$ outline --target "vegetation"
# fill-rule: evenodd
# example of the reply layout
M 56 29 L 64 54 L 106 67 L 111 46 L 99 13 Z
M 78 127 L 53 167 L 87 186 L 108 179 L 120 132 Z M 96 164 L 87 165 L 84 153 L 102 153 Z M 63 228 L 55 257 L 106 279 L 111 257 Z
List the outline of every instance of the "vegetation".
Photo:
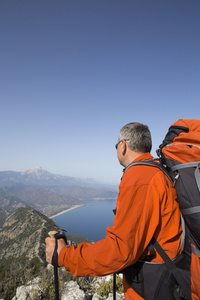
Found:
M 55 289 L 54 285 L 53 268 L 50 270 L 43 270 L 40 276 L 41 280 L 39 285 L 40 287 L 40 299 L 44 299 L 53 300 L 55 299 Z M 63 271 L 63 269 L 58 268 L 59 287 L 59 288 L 60 295 L 64 286 L 64 283 L 68 281 L 73 280 L 73 277 L 69 272 Z
M 10 300 L 14 296 L 16 292 L 16 288 L 19 286 L 24 285 L 35 277 L 40 274 L 41 270 L 41 267 L 45 268 L 44 267 L 44 265 L 42 266 L 40 261 L 37 257 L 30 260 L 31 261 L 26 260 L 22 255 L 17 261 L 10 259 L 0 263 L 0 298 L 2 298 L 6 300 Z
M 5 300 L 9 300 L 13 298 L 16 293 L 16 288 L 23 285 L 26 285 L 35 278 L 39 278 L 39 286 L 36 290 L 32 290 L 31 299 L 34 300 L 39 300 L 43 299 L 54 300 L 55 298 L 53 267 L 49 269 L 36 258 L 34 258 L 28 262 L 21 257 L 21 260 L 17 262 L 12 264 L 12 267 L 6 262 L 0 265 L 0 298 L 3 298 Z M 94 284 L 95 279 L 86 277 L 80 278 L 74 277 L 68 272 L 61 268 L 58 268 L 59 284 L 60 295 L 64 286 L 64 283 L 71 280 L 75 280 L 83 291 L 87 294 L 93 294 L 97 292 L 98 295 L 102 297 L 108 297 L 109 293 L 113 293 L 113 280 L 112 278 L 108 281 L 103 282 L 97 290 Z M 123 293 L 123 286 L 122 279 L 118 276 L 116 276 L 116 291 L 119 293 Z
M 113 293 L 113 278 L 111 278 L 107 283 L 106 281 L 101 284 L 99 290 L 98 288 L 97 294 L 102 297 L 108 297 L 109 293 Z M 116 279 L 116 292 L 120 294 L 123 293 L 123 282 L 121 278 L 117 274 Z
M 7 300 L 12 299 L 16 293 L 16 289 L 18 286 L 27 285 L 28 282 L 33 281 L 33 279 L 37 277 L 40 278 L 39 287 L 35 292 L 33 289 L 32 296 L 32 300 L 43 299 L 55 300 L 54 286 L 53 267 L 50 271 L 43 265 L 41 263 L 37 258 L 33 258 L 29 263 L 25 263 L 22 258 L 20 263 L 12 264 L 12 268 L 7 266 L 6 264 L 0 266 L 0 298 Z M 72 275 L 65 271 L 63 273 L 62 269 L 58 269 L 59 279 L 59 287 L 61 292 L 64 282 L 68 281 L 73 279 Z M 38 296 L 38 289 L 39 291 L 39 299 Z
M 93 285 L 95 279 L 92 277 L 82 277 L 80 278 L 74 277 L 74 279 L 78 284 L 80 288 L 81 289 L 85 292 L 84 293 L 88 295 L 89 294 L 94 294 L 96 291 L 94 285 L 94 283 Z

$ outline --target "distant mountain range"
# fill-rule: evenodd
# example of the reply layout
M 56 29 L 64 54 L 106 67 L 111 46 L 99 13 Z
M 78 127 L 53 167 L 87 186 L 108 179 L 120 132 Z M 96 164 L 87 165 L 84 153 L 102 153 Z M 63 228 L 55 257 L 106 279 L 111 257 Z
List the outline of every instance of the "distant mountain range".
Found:
M 6 217 L 20 207 L 32 207 L 41 212 L 47 216 L 51 216 L 68 209 L 76 205 L 85 205 L 81 200 L 88 199 L 97 199 L 99 200 L 112 198 L 112 199 L 117 197 L 117 190 L 115 186 L 104 186 L 91 180 L 85 180 L 72 177 L 53 174 L 42 168 L 34 168 L 23 172 L 7 171 L 0 171 L 0 213 L 1 217 L 0 226 L 1 227 Z
M 90 179 L 81 179 L 73 177 L 68 176 L 64 176 L 56 174 L 53 174 L 41 167 L 30 169 L 21 172 L 11 171 L 0 171 L 0 187 L 9 186 L 16 184 L 34 185 L 47 186 L 55 185 L 58 186 L 89 186 L 100 185 L 100 184 Z

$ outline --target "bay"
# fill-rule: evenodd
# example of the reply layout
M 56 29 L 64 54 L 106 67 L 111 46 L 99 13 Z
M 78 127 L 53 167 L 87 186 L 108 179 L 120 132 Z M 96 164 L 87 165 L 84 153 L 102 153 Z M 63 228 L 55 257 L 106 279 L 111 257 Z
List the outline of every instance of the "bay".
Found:
M 84 200 L 85 205 L 69 211 L 54 217 L 52 219 L 59 227 L 66 230 L 67 234 L 78 235 L 83 235 L 89 239 L 95 242 L 99 240 L 104 239 L 106 235 L 106 228 L 113 225 L 114 217 L 113 209 L 115 209 L 116 205 L 116 199 L 109 199 L 107 200 Z

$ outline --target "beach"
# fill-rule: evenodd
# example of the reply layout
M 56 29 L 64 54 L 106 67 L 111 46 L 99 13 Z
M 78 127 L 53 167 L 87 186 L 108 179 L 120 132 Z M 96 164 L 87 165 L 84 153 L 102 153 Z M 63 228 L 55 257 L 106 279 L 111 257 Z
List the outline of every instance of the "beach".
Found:
M 80 205 L 76 205 L 70 208 L 60 212 L 56 214 L 49 217 L 51 219 L 62 214 L 75 209 L 79 207 L 86 205 L 84 204 Z

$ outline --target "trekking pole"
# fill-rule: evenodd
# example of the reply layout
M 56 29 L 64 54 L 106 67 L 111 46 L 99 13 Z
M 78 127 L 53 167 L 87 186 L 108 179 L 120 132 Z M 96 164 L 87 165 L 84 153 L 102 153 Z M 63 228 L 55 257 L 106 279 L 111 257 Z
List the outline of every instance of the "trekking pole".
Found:
M 116 300 L 116 273 L 113 273 L 113 300 Z
M 54 276 L 55 294 L 55 299 L 58 300 L 59 300 L 59 288 L 58 271 L 58 259 L 57 246 L 58 248 L 57 240 L 59 239 L 63 239 L 67 246 L 67 238 L 64 232 L 67 232 L 63 228 L 59 234 L 57 231 L 51 231 L 48 233 L 50 237 L 55 239 L 55 247 L 54 252 L 52 258 L 52 264 L 54 267 Z
M 58 267 L 54 265 L 54 278 L 55 294 L 55 299 L 58 300 L 59 300 L 59 288 L 58 273 Z M 56 240 L 55 235 L 59 232 L 53 231 L 51 231 L 47 234 L 49 234 L 50 238 L 55 238 L 55 244 L 56 242 L 55 248 L 57 252 L 57 238 Z M 55 249 L 54 252 L 55 254 Z

